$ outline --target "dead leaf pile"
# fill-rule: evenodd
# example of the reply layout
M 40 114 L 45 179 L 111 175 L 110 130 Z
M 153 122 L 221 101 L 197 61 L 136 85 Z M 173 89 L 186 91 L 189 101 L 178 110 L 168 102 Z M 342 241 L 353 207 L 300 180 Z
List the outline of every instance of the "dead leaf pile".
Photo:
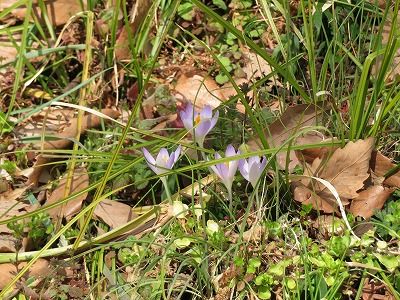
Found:
M 312 163 L 303 160 L 304 171 L 304 175 L 302 179 L 293 181 L 292 184 L 293 195 L 295 200 L 303 204 L 311 204 L 314 209 L 329 213 L 338 212 L 338 200 L 324 184 L 313 179 L 312 177 L 320 178 L 329 182 L 336 190 L 340 198 L 341 203 L 355 216 L 361 216 L 365 218 L 370 218 L 376 211 L 381 209 L 388 198 L 394 190 L 393 187 L 399 188 L 398 182 L 396 182 L 398 174 L 391 175 L 391 178 L 382 178 L 379 180 L 378 176 L 382 176 L 394 166 L 385 159 L 383 155 L 378 152 L 373 151 L 375 142 L 373 138 L 369 138 L 365 140 L 351 141 L 346 144 L 344 148 L 335 149 L 331 155 L 327 155 L 321 154 L 314 158 Z

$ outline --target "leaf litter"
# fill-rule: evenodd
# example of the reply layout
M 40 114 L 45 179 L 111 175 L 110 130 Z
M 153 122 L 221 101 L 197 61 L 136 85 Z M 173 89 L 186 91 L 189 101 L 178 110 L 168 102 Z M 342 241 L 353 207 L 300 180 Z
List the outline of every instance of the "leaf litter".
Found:
M 78 130 L 83 134 L 89 129 L 98 127 L 102 124 L 102 120 L 99 116 L 88 114 L 90 115 L 85 115 L 82 119 L 81 129 L 77 129 L 77 118 L 71 119 L 70 125 L 57 135 L 57 139 L 52 141 L 46 141 L 41 145 L 41 149 L 46 151 L 51 150 L 67 149 L 69 147 L 73 144 L 73 139 L 76 135 Z M 42 171 L 46 166 L 46 164 L 52 160 L 43 154 L 38 154 L 36 161 L 33 168 L 33 172 L 29 175 L 27 183 L 28 185 L 32 184 L 37 185 Z M 104 109 L 100 111 L 106 115 L 112 118 L 116 118 L 121 114 L 117 111 L 112 109 Z M 105 123 L 109 122 L 108 120 L 104 120 Z

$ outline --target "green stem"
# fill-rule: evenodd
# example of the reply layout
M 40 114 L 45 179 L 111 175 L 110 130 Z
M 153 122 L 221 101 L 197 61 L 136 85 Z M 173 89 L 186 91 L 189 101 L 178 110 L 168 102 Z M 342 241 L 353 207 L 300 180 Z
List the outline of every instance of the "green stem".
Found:
M 233 204 L 232 193 L 231 189 L 228 189 L 228 193 L 229 207 L 229 211 L 232 216 L 233 212 L 232 214 L 233 211 Z
M 164 186 L 165 192 L 166 192 L 169 203 L 172 204 L 172 197 L 168 186 L 167 179 L 166 177 L 162 177 L 160 178 Z

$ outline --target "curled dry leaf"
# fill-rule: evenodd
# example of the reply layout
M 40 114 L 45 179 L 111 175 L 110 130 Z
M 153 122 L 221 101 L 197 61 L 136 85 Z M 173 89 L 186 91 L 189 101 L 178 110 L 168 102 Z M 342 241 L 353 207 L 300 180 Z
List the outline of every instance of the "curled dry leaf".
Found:
M 56 189 L 52 192 L 50 196 L 47 200 L 45 206 L 48 205 L 53 204 L 65 198 L 66 195 L 70 195 L 79 192 L 83 190 L 89 186 L 89 177 L 86 168 L 81 167 L 75 169 L 71 180 L 71 184 L 70 191 L 66 191 L 67 175 L 66 173 L 59 183 Z M 82 203 L 86 198 L 89 193 L 85 192 L 69 201 L 66 204 L 55 207 L 48 210 L 47 211 L 52 218 L 66 217 L 67 219 L 77 213 L 81 209 Z
M 16 264 L 8 263 L 0 264 L 0 290 L 7 286 L 7 285 L 15 276 L 18 272 L 20 270 L 28 263 L 23 262 L 17 265 Z M 26 274 L 26 276 L 33 276 L 38 279 L 41 277 L 49 276 L 51 272 L 50 266 L 48 261 L 44 259 L 39 258 L 32 266 Z
M 180 93 L 183 97 L 197 107 L 202 109 L 206 104 L 214 108 L 218 107 L 222 101 L 226 100 L 221 88 L 217 84 L 211 77 L 205 77 L 198 75 L 193 75 L 193 76 L 182 74 L 178 79 L 175 88 L 176 92 Z
M 365 140 L 359 140 L 355 142 L 350 142 L 342 149 L 337 149 L 326 163 L 322 164 L 322 160 L 318 158 L 314 160 L 313 164 L 310 168 L 305 170 L 305 175 L 317 177 L 321 178 L 331 183 L 335 188 L 339 195 L 343 205 L 349 204 L 348 199 L 353 199 L 358 197 L 358 191 L 364 187 L 364 182 L 369 176 L 369 163 L 374 145 L 374 139 L 370 138 Z M 313 180 L 306 179 L 291 183 L 295 200 L 304 204 L 312 204 L 314 209 L 321 210 L 325 212 L 330 213 L 337 211 L 337 203 L 335 198 L 325 186 L 320 183 Z
M 78 130 L 77 125 L 77 118 L 73 118 L 71 122 L 70 126 L 66 127 L 62 132 L 58 134 L 59 139 L 52 141 L 47 141 L 43 143 L 42 148 L 44 150 L 65 149 L 71 146 L 73 142 L 73 139 L 76 135 Z M 34 169 L 28 178 L 27 185 L 34 184 L 32 185 L 37 185 L 40 175 L 43 169 L 45 164 L 52 160 L 47 158 L 40 154 L 39 154 L 36 161 L 34 165 Z M 95 115 L 89 114 L 91 115 L 85 115 L 82 119 L 82 124 L 80 129 L 82 134 L 85 133 L 87 129 L 99 127 L 101 124 L 101 118 Z M 104 109 L 100 111 L 106 115 L 112 118 L 117 118 L 120 114 L 118 111 L 110 109 Z M 103 120 L 106 122 L 109 120 Z
M 372 171 L 378 176 L 383 176 L 390 170 L 396 167 L 396 165 L 391 162 L 391 160 L 378 151 L 373 151 L 370 164 L 371 166 Z M 391 187 L 400 188 L 400 170 L 394 174 L 386 178 L 383 182 L 383 184 Z
M 111 200 L 106 199 L 99 203 L 95 208 L 94 215 L 100 219 L 109 226 L 113 229 L 121 226 L 125 224 L 131 220 L 137 217 L 132 211 L 132 208 L 128 205 L 117 201 Z
M 317 106 L 301 104 L 303 105 L 298 105 L 287 108 L 279 118 L 269 125 L 267 129 L 263 131 L 270 147 L 278 148 L 286 142 L 295 134 L 306 127 L 316 125 L 319 117 L 321 117 L 323 111 L 316 107 Z M 292 145 L 314 144 L 320 142 L 325 138 L 320 134 L 313 132 L 302 136 L 295 141 L 294 141 Z M 293 171 L 294 167 L 299 163 L 299 161 L 294 151 L 290 151 L 289 156 L 289 172 Z M 253 152 L 262 148 L 260 139 L 258 137 L 249 141 L 248 145 Z M 285 152 L 280 152 L 277 156 L 278 166 L 285 170 L 287 153 Z
M 351 201 L 350 211 L 353 215 L 357 216 L 361 216 L 367 219 L 374 215 L 375 211 L 382 209 L 386 201 L 392 193 L 393 189 L 386 188 L 382 186 L 370 186 L 365 190 L 361 191 L 358 196 Z

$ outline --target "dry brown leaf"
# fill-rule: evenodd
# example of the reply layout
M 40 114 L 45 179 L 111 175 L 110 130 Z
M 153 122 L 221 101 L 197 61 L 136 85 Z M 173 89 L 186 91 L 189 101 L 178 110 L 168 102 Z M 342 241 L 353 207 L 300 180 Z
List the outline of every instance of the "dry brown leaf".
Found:
M 332 155 L 339 147 L 339 146 L 333 144 L 329 146 L 325 146 L 318 148 L 312 148 L 300 150 L 296 150 L 295 153 L 298 160 L 304 165 L 311 164 L 313 163 L 315 159 L 320 158 L 318 159 L 324 160 Z M 330 141 L 327 139 L 323 141 L 325 142 Z M 336 139 L 330 139 L 333 141 Z
M 8 263 L 0 264 L 0 290 L 7 286 L 7 285 L 15 276 L 18 272 L 20 270 L 28 263 L 22 262 L 16 266 L 16 264 Z M 40 258 L 35 262 L 26 274 L 26 277 L 31 276 L 38 277 L 42 277 L 49 276 L 51 272 L 50 266 L 48 261 Z
M 134 37 L 141 24 L 145 19 L 148 14 L 153 2 L 152 0 L 137 0 L 133 9 L 131 16 L 130 30 L 128 31 L 125 25 L 122 30 L 117 39 L 115 47 L 115 55 L 118 60 L 129 59 L 131 56 L 131 51 L 129 47 L 130 43 L 129 42 L 129 33 Z
M 11 191 L 8 191 L 0 194 L 0 212 L 1 210 L 1 203 L 4 201 L 13 201 L 18 199 L 26 192 L 29 187 L 28 186 L 24 186 L 26 187 L 17 188 Z
M 391 162 L 391 160 L 378 151 L 373 151 L 370 164 L 371 166 L 372 171 L 378 176 L 383 176 L 390 170 L 395 167 L 397 166 Z M 400 171 L 397 171 L 396 173 L 389 177 L 384 180 L 383 184 L 393 187 L 400 188 Z
M 26 213 L 26 209 L 31 205 L 12 199 L 8 200 L 9 199 L 2 199 L 0 203 L 0 220 L 5 220 L 15 216 L 18 216 L 23 214 Z M 1 224 L 0 227 L 0 233 L 12 233 L 12 231 L 8 228 L 6 224 Z
M 369 163 L 374 145 L 374 138 L 369 138 L 365 140 L 359 140 L 355 142 L 349 142 L 344 148 L 336 150 L 326 163 L 322 164 L 322 160 L 318 158 L 314 160 L 313 164 L 309 169 L 305 169 L 305 175 L 319 177 L 331 183 L 338 193 L 343 205 L 350 203 L 346 200 L 356 198 L 358 195 L 357 191 L 364 187 L 364 182 L 369 176 Z M 295 200 L 305 204 L 312 204 L 314 209 L 321 210 L 328 213 L 336 212 L 337 208 L 337 202 L 334 196 L 325 186 L 320 183 L 313 180 L 306 179 L 298 182 L 292 182 L 292 188 Z
M 350 141 L 344 148 L 336 150 L 318 175 L 318 177 L 322 178 L 330 182 L 335 188 L 341 197 L 352 199 L 358 196 L 357 191 L 364 187 L 364 182 L 369 176 L 369 163 L 375 142 L 373 138 L 369 138 L 365 140 L 359 140 L 355 142 Z M 325 189 L 324 186 L 321 190 Z
M 291 184 L 291 188 L 293 193 L 293 198 L 297 201 L 305 205 L 311 204 L 315 210 L 319 210 L 328 213 L 332 213 L 337 211 L 337 201 L 325 193 L 323 196 L 327 196 L 326 199 L 321 197 L 318 193 L 314 191 L 310 188 L 306 186 L 302 183 L 296 181 Z M 342 204 L 346 205 L 350 202 L 346 199 L 341 198 Z
M 21 242 L 11 234 L 2 234 L 4 233 L 0 234 L 0 253 L 9 253 L 9 252 L 13 253 L 17 252 L 17 244 Z
M 270 147 L 281 147 L 289 138 L 302 129 L 307 126 L 311 126 L 316 125 L 318 117 L 323 113 L 316 106 L 301 104 L 303 105 L 298 105 L 287 108 L 279 118 L 267 127 L 269 128 L 264 132 Z M 294 142 L 293 145 L 302 144 L 309 144 L 318 143 L 324 138 L 320 134 L 314 133 L 309 133 L 297 139 L 297 142 Z M 290 173 L 299 162 L 299 161 L 294 151 L 291 151 L 289 157 L 289 171 Z M 287 152 L 280 152 L 277 156 L 278 163 L 281 168 L 285 169 Z M 251 150 L 255 151 L 261 148 L 261 143 L 259 138 L 255 138 L 248 143 Z
M 365 190 L 360 192 L 358 197 L 352 200 L 350 208 L 351 213 L 356 216 L 361 216 L 367 219 L 374 215 L 375 211 L 382 209 L 386 201 L 389 197 L 392 194 L 393 190 L 382 186 L 370 186 Z
M 66 217 L 67 218 L 72 216 L 77 213 L 80 209 L 83 201 L 87 198 L 88 193 L 86 192 L 82 194 L 69 201 L 65 205 L 61 205 L 51 209 L 47 210 L 47 211 L 52 218 Z M 83 190 L 89 186 L 89 176 L 85 167 L 75 168 L 71 183 L 71 188 L 67 195 L 73 194 Z M 65 198 L 66 193 L 65 189 L 66 189 L 67 178 L 66 173 L 60 181 L 56 189 L 52 192 L 50 196 L 47 200 L 45 205 L 49 205 L 57 202 Z
M 249 81 L 255 78 L 260 77 L 260 78 L 269 75 L 272 71 L 271 67 L 270 66 L 267 61 L 265 61 L 262 57 L 255 53 L 242 49 L 242 53 L 244 56 L 244 67 L 242 67 L 242 69 L 246 75 L 247 80 Z
M 68 21 L 70 17 L 82 11 L 79 0 L 44 0 L 47 10 L 47 14 L 51 23 L 57 26 L 64 25 Z M 11 14 L 17 18 L 22 20 L 26 18 L 26 7 L 23 5 L 17 8 L 12 10 Z M 41 23 L 45 24 L 38 2 L 38 0 L 34 0 L 32 10 L 35 15 Z M 1 11 L 9 7 L 15 3 L 15 0 L 2 0 L 0 3 L 0 11 Z M 86 7 L 86 0 L 82 0 L 82 1 Z
M 211 77 L 203 77 L 199 75 L 194 75 L 189 77 L 183 74 L 178 78 L 175 88 L 176 92 L 180 93 L 184 98 L 198 108 L 203 108 L 206 104 L 214 108 L 218 107 L 221 103 L 221 102 L 226 100 L 221 88 L 217 84 Z
M 121 226 L 127 223 L 133 219 L 137 217 L 132 211 L 131 207 L 128 205 L 117 201 L 111 200 L 106 199 L 99 203 L 95 208 L 94 215 L 99 218 L 113 229 Z
M 19 46 L 21 41 L 21 34 L 17 33 L 15 33 L 11 35 L 12 39 L 11 41 L 9 36 L 4 34 L 0 35 L 0 65 L 5 64 L 14 60 L 15 60 L 18 51 L 15 45 Z
M 45 109 L 34 115 L 28 120 L 17 125 L 14 129 L 18 137 L 40 136 L 44 133 L 47 135 L 56 135 L 66 127 L 74 117 L 75 110 L 66 108 L 61 108 L 51 107 Z
M 62 132 L 58 134 L 59 139 L 52 141 L 46 141 L 42 146 L 42 150 L 65 149 L 72 145 L 72 139 L 76 136 L 78 128 L 77 127 L 77 118 L 73 118 L 75 119 L 71 119 L 70 126 L 66 127 Z M 34 184 L 32 185 L 37 185 L 40 175 L 45 164 L 52 160 L 39 154 L 35 163 L 33 171 L 28 178 L 27 185 Z M 87 129 L 99 127 L 101 124 L 101 118 L 95 115 L 90 114 L 86 115 L 82 118 L 81 133 L 84 134 Z M 106 115 L 112 118 L 117 118 L 120 114 L 118 111 L 110 109 L 102 109 L 101 112 Z M 109 122 L 105 118 L 104 122 Z

